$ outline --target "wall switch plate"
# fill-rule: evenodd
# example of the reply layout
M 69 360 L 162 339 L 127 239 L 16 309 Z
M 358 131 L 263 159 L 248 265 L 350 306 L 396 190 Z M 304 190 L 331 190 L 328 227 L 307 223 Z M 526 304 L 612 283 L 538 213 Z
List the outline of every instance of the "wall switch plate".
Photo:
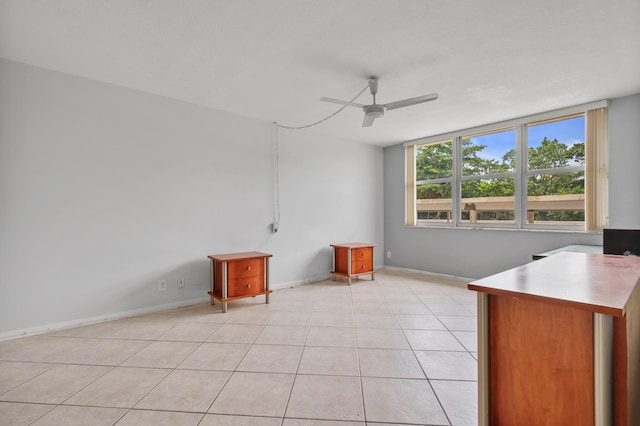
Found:
M 184 278 L 180 278 L 177 283 L 177 287 L 180 288 L 184 288 L 185 286 L 185 280 Z
M 158 290 L 160 291 L 164 291 L 166 290 L 167 282 L 166 280 L 159 280 L 158 285 Z
M 275 222 L 271 224 L 271 227 L 272 233 L 277 233 L 279 229 L 279 223 L 277 222 Z

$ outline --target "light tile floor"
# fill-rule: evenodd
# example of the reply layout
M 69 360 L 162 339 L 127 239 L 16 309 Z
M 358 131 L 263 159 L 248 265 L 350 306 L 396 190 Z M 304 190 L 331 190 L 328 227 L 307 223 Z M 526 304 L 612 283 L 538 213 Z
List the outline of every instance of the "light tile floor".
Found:
M 4 425 L 261 425 L 272 426 L 371 425 L 477 425 L 476 296 L 463 283 L 441 278 L 381 270 L 374 281 L 356 278 L 350 286 L 342 279 L 276 290 L 266 305 L 263 296 L 231 302 L 227 314 L 221 313 L 221 305 L 204 304 L 0 342 L 0 422 Z

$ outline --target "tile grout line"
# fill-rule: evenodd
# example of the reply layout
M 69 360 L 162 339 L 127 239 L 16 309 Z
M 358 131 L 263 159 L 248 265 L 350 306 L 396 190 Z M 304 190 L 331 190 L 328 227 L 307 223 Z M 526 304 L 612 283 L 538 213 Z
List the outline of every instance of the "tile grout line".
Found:
M 318 327 L 334 329 L 340 329 L 345 328 L 353 330 L 355 342 L 354 350 L 359 381 L 363 413 L 364 417 L 362 421 L 366 423 L 367 419 L 364 392 L 364 378 L 362 374 L 361 351 L 364 349 L 376 349 L 378 348 L 361 348 L 361 336 L 359 337 L 358 330 L 367 329 L 379 329 L 400 330 L 404 340 L 408 345 L 408 349 L 396 348 L 379 348 L 379 349 L 392 351 L 396 350 L 401 351 L 411 350 L 414 359 L 417 363 L 425 378 L 420 380 L 426 380 L 429 384 L 431 390 L 435 396 L 442 411 L 451 424 L 451 419 L 444 408 L 443 404 L 431 383 L 431 379 L 427 376 L 425 368 L 420 362 L 417 356 L 417 351 L 410 343 L 406 332 L 414 328 L 404 328 L 400 321 L 399 315 L 413 315 L 409 313 L 402 313 L 393 308 L 394 303 L 400 304 L 409 302 L 394 302 L 391 300 L 399 300 L 388 298 L 389 294 L 383 290 L 388 289 L 394 285 L 395 278 L 381 284 L 376 278 L 374 282 L 377 289 L 385 299 L 385 303 L 391 307 L 390 311 L 387 315 L 393 315 L 394 325 L 400 326 L 398 328 L 380 327 L 359 327 L 356 319 L 358 315 L 374 314 L 373 312 L 369 313 L 365 311 L 357 313 L 355 308 L 354 303 L 376 303 L 367 301 L 360 298 L 365 294 L 358 291 L 355 286 L 349 288 L 350 304 L 350 314 L 352 321 L 352 326 L 346 327 L 331 325 L 313 325 L 314 319 L 319 317 L 321 311 L 317 310 L 322 292 L 322 290 L 327 290 L 333 286 L 320 284 L 320 289 L 312 291 L 313 295 L 313 307 L 309 322 L 305 324 L 306 330 L 303 345 L 291 345 L 287 343 L 259 343 L 258 340 L 263 334 L 269 325 L 271 318 L 279 312 L 296 312 L 292 311 L 274 309 L 275 312 L 256 306 L 249 306 L 247 305 L 238 307 L 238 312 L 271 312 L 268 321 L 262 324 L 243 324 L 239 323 L 235 325 L 260 325 L 262 326 L 258 334 L 250 342 L 247 349 L 236 363 L 233 371 L 221 370 L 229 373 L 228 377 L 221 386 L 206 410 L 203 412 L 183 411 L 179 410 L 147 409 L 143 408 L 137 409 L 134 407 L 142 400 L 155 390 L 168 377 L 177 370 L 186 371 L 198 371 L 198 368 L 180 369 L 180 365 L 206 343 L 209 344 L 226 344 L 232 342 L 206 342 L 222 326 L 226 324 L 235 324 L 226 322 L 218 323 L 211 323 L 216 324 L 216 328 L 201 340 L 194 341 L 172 340 L 161 340 L 162 336 L 166 335 L 178 327 L 182 324 L 191 324 L 202 323 L 199 321 L 193 321 L 186 320 L 184 321 L 176 320 L 172 327 L 160 335 L 151 340 L 136 338 L 111 337 L 67 336 L 54 336 L 57 337 L 64 337 L 76 339 L 98 339 L 102 341 L 117 340 L 134 340 L 147 342 L 146 345 L 140 348 L 116 365 L 82 364 L 64 362 L 54 364 L 49 368 L 24 382 L 4 391 L 3 394 L 25 384 L 39 376 L 61 365 L 83 365 L 107 367 L 111 367 L 105 373 L 88 384 L 58 404 L 51 404 L 56 407 L 65 406 L 77 406 L 74 404 L 65 404 L 65 402 L 98 380 L 105 375 L 117 368 L 160 368 L 169 372 L 156 383 L 133 403 L 131 407 L 125 409 L 124 414 L 116 421 L 120 421 L 126 415 L 133 410 L 173 412 L 180 413 L 191 413 L 202 414 L 199 423 L 202 423 L 208 414 L 220 414 L 218 413 L 209 413 L 209 411 L 229 382 L 232 376 L 237 372 L 244 372 L 238 368 L 246 358 L 251 350 L 261 345 L 299 346 L 301 348 L 300 355 L 297 361 L 293 382 L 289 391 L 280 423 L 282 425 L 286 420 L 286 416 L 289 405 L 298 376 L 313 375 L 316 373 L 301 373 L 300 370 L 307 348 L 317 347 L 332 348 L 337 348 L 333 346 L 317 346 L 309 345 L 309 339 L 311 331 L 311 327 Z M 149 366 L 145 367 L 127 366 L 121 365 L 154 343 L 155 342 L 164 343 L 168 342 L 181 343 L 197 343 L 177 364 L 170 368 L 166 368 Z M 410 290 L 412 296 L 430 311 L 433 316 L 456 341 L 464 348 L 464 352 L 469 353 L 471 357 L 475 360 L 472 353 L 453 332 L 454 330 L 449 329 L 437 314 L 433 313 L 425 303 L 413 289 L 410 285 L 402 284 L 402 287 Z M 433 379 L 436 381 L 446 381 L 475 382 L 473 380 Z M 296 325 L 294 324 L 272 324 L 270 325 L 283 327 Z M 152 318 L 147 318 L 137 322 L 153 322 Z M 379 378 L 405 379 L 404 377 L 381 377 Z M 350 377 L 340 374 L 336 374 L 335 377 Z M 51 410 L 38 417 L 41 418 L 50 413 Z M 456 304 L 465 307 L 460 301 L 456 300 Z M 324 297 L 331 296 L 331 292 L 327 292 Z M 33 363 L 38 363 L 38 361 L 26 361 Z M 188 310 L 192 307 L 187 307 L 182 310 Z M 339 297 L 339 292 L 336 293 L 335 297 Z M 219 371 L 215 370 L 202 369 L 208 371 Z M 469 316 L 475 316 L 471 311 Z M 125 328 L 131 327 L 129 323 Z M 8 362 L 18 362 L 10 360 Z

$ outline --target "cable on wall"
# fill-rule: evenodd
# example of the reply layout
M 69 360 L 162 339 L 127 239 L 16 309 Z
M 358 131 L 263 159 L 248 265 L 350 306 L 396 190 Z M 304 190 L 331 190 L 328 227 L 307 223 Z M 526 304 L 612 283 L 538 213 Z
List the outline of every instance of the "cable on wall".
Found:
M 345 109 L 349 105 L 345 105 L 336 111 L 328 116 L 316 122 L 311 123 L 306 125 L 298 126 L 288 126 L 284 125 L 274 122 L 277 127 L 292 130 L 298 130 L 315 126 L 324 122 L 330 119 Z M 358 98 L 363 93 L 370 87 L 367 85 L 356 95 L 349 101 L 352 102 Z
M 280 208 L 279 185 L 279 129 L 298 130 L 309 128 L 325 122 L 343 111 L 348 106 L 346 105 L 340 108 L 336 111 L 328 116 L 318 121 L 309 124 L 298 126 L 289 126 L 280 124 L 277 122 L 273 122 L 275 129 L 275 196 L 276 200 L 274 225 L 278 226 L 280 219 Z M 352 98 L 350 102 L 354 101 L 370 87 L 367 84 L 363 89 Z
M 312 127 L 322 123 L 330 119 L 338 114 L 345 109 L 347 105 L 340 108 L 335 112 L 320 120 L 309 124 L 298 126 L 289 126 L 280 124 L 277 122 L 273 122 L 275 133 L 274 137 L 275 141 L 274 176 L 274 201 L 275 217 L 274 221 L 271 225 L 271 234 L 269 234 L 260 246 L 260 250 L 269 244 L 274 233 L 278 232 L 280 219 L 280 207 L 279 162 L 279 128 L 290 130 L 300 130 Z M 368 84 L 352 98 L 350 102 L 353 102 L 369 88 Z M 314 278 L 304 278 L 302 283 L 313 282 Z
M 279 185 L 279 126 L 276 122 L 275 125 L 275 193 L 276 201 L 275 222 L 279 224 L 280 218 L 280 208 Z

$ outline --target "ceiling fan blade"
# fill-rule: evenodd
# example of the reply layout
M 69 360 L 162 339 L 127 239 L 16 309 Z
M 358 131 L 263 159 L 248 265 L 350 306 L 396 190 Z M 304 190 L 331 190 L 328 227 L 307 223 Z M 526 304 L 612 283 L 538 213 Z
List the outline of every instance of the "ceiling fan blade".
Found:
M 364 106 L 366 105 L 347 101 L 346 101 L 330 98 L 324 97 L 320 99 L 321 101 L 339 104 L 348 106 L 352 106 L 362 108 L 366 107 Z
M 375 119 L 375 117 L 370 115 L 365 114 L 364 117 L 363 124 L 362 122 L 362 127 L 371 127 Z
M 407 99 L 393 102 L 392 102 L 385 105 L 387 110 L 391 110 L 421 103 L 434 100 L 438 98 L 438 94 L 435 93 Z

